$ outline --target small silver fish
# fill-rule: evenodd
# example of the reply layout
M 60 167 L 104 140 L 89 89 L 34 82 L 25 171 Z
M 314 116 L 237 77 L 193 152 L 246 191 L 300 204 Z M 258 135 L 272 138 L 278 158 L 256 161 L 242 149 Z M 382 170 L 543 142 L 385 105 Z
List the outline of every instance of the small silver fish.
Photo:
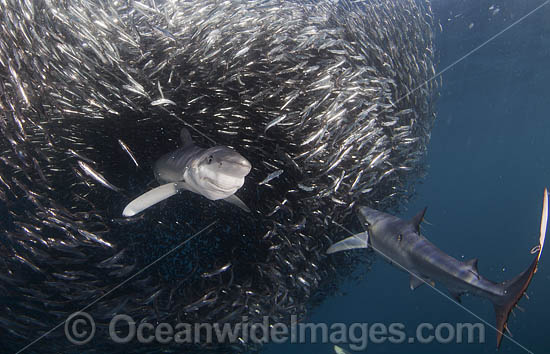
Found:
M 269 174 L 263 181 L 259 182 L 259 185 L 263 185 L 266 184 L 272 180 L 279 177 L 284 171 L 280 169 L 277 170 Z
M 229 269 L 232 265 L 231 261 L 230 263 L 229 261 L 228 263 L 224 265 L 218 269 L 211 272 L 207 273 L 206 272 L 202 274 L 201 275 L 202 278 L 209 278 L 215 276 L 224 272 Z
M 169 99 L 164 98 L 160 98 L 160 99 L 155 100 L 150 103 L 151 106 L 160 106 L 171 105 L 175 105 L 177 104 L 173 101 Z
M 116 192 L 121 192 L 121 189 L 115 186 L 109 182 L 99 173 L 93 169 L 87 164 L 85 162 L 78 160 L 78 164 L 82 171 L 95 180 L 104 186 Z
M 264 130 L 264 135 L 267 131 L 267 130 L 278 124 L 283 121 L 283 120 L 287 118 L 287 115 L 285 114 L 280 116 L 268 123 Z
M 92 160 L 81 154 L 77 152 L 72 149 L 68 149 L 67 152 L 67 154 L 73 155 L 75 157 L 81 160 L 83 160 L 91 164 L 95 164 L 96 163 Z
M 83 236 L 87 239 L 91 241 L 96 242 L 104 246 L 109 247 L 114 247 L 110 243 L 104 240 L 100 237 L 96 235 L 95 234 L 82 229 L 78 229 L 78 233 Z
M 136 166 L 137 167 L 139 167 L 137 160 L 132 152 L 128 146 L 120 139 L 118 139 L 118 142 L 121 147 L 129 156 L 133 162 Z

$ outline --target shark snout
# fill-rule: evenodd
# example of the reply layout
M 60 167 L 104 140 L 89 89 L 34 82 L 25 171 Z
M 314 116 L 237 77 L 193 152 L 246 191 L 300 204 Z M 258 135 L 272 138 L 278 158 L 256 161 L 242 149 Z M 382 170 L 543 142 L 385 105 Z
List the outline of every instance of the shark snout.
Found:
M 229 177 L 243 178 L 250 173 L 252 166 L 248 160 L 240 154 L 233 150 L 224 147 L 222 148 L 218 147 L 218 150 L 213 152 L 209 156 L 208 154 L 204 164 L 208 168 L 216 168 L 218 172 Z
M 226 173 L 237 175 L 243 177 L 249 174 L 251 170 L 252 166 L 250 162 L 245 158 L 241 155 L 235 152 L 234 154 L 226 158 L 224 162 L 226 165 Z
M 365 206 L 361 206 L 357 209 L 359 209 L 359 216 L 362 221 L 370 224 L 374 223 L 379 216 L 383 214 L 378 211 Z
M 203 154 L 199 164 L 196 166 L 195 173 L 193 177 L 197 184 L 203 187 L 201 194 L 212 200 L 225 198 L 233 194 L 243 186 L 245 177 L 251 172 L 252 165 L 248 160 L 235 151 L 226 147 L 219 146 L 206 150 Z

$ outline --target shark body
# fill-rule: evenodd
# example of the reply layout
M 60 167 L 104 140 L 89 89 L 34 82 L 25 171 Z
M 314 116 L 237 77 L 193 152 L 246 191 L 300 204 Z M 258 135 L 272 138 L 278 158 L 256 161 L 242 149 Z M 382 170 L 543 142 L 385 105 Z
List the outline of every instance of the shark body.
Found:
M 185 190 L 199 194 L 211 200 L 218 200 L 222 199 L 235 205 L 248 212 L 251 210 L 234 194 L 244 183 L 244 179 L 252 169 L 249 161 L 237 152 L 225 146 L 217 146 L 207 149 L 199 147 L 194 144 L 188 129 L 182 128 L 180 135 L 182 146 L 175 151 L 165 154 L 156 161 L 154 168 L 154 174 L 156 179 L 161 185 L 141 195 L 129 203 L 123 211 L 123 216 L 132 216 L 157 203 Z
M 336 252 L 358 248 L 366 248 L 370 246 L 389 261 L 410 273 L 410 288 L 414 289 L 425 283 L 433 284 L 437 282 L 443 284 L 455 299 L 460 302 L 460 296 L 467 293 L 488 299 L 493 303 L 496 315 L 497 335 L 497 349 L 501 343 L 503 332 L 506 328 L 509 314 L 524 294 L 536 270 L 538 262 L 544 243 L 548 211 L 548 194 L 545 189 L 539 245 L 534 249 L 535 257 L 527 269 L 512 279 L 501 283 L 497 283 L 487 279 L 480 275 L 477 268 L 477 259 L 462 262 L 448 255 L 420 234 L 419 226 L 424 216 L 426 208 L 410 220 L 404 220 L 389 214 L 366 207 L 359 207 L 359 217 L 362 224 L 366 227 L 366 231 L 352 236 L 332 245 L 326 252 L 330 254 Z

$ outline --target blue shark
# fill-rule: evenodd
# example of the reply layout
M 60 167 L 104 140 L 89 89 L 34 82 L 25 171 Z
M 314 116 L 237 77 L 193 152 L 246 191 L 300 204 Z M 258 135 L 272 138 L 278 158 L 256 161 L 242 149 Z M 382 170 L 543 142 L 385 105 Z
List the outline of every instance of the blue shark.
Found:
M 252 166 L 249 161 L 237 152 L 225 146 L 217 146 L 206 149 L 195 145 L 188 130 L 183 128 L 180 133 L 180 138 L 182 142 L 182 146 L 176 150 L 164 155 L 157 160 L 154 167 L 154 174 L 156 179 L 161 185 L 141 195 L 129 203 L 123 211 L 123 216 L 133 216 L 157 203 L 170 197 L 182 191 L 190 191 L 201 195 L 211 200 L 224 200 L 235 205 L 249 213 L 250 209 L 234 193 L 243 186 L 245 178 L 251 170 Z
M 490 300 L 494 306 L 496 317 L 497 339 L 497 349 L 500 345 L 504 330 L 507 330 L 508 317 L 510 313 L 525 293 L 536 270 L 544 244 L 548 215 L 548 192 L 545 188 L 541 222 L 539 244 L 533 248 L 531 253 L 536 254 L 528 268 L 512 279 L 501 283 L 496 283 L 485 278 L 478 272 L 477 259 L 462 262 L 452 257 L 441 250 L 420 234 L 420 225 L 424 217 L 426 209 L 420 212 L 410 220 L 405 220 L 392 215 L 363 206 L 359 208 L 359 218 L 366 230 L 334 244 L 327 250 L 327 254 L 354 249 L 371 247 L 389 261 L 410 273 L 410 286 L 412 290 L 425 283 L 433 286 L 435 282 L 443 284 L 459 303 L 461 295 L 468 293 Z

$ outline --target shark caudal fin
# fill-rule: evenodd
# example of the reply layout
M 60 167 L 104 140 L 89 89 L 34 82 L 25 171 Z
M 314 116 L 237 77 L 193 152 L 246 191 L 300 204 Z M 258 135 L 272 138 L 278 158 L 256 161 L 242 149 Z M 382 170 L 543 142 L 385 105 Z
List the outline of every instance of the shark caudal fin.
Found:
M 509 315 L 521 298 L 522 298 L 526 291 L 536 270 L 538 259 L 536 256 L 530 266 L 522 273 L 513 279 L 505 282 L 501 283 L 505 291 L 505 295 L 497 300 L 493 301 L 496 317 L 497 339 L 497 348 L 499 348 L 504 332 L 507 328 L 507 323 Z
M 504 290 L 505 294 L 501 297 L 493 300 L 496 315 L 497 337 L 497 348 L 499 348 L 503 335 L 503 331 L 507 329 L 507 322 L 510 313 L 525 293 L 537 268 L 538 262 L 540 258 L 544 244 L 548 217 L 548 192 L 545 187 L 543 198 L 543 206 L 541 219 L 539 244 L 530 252 L 537 255 L 530 266 L 522 273 L 511 280 L 500 283 Z

